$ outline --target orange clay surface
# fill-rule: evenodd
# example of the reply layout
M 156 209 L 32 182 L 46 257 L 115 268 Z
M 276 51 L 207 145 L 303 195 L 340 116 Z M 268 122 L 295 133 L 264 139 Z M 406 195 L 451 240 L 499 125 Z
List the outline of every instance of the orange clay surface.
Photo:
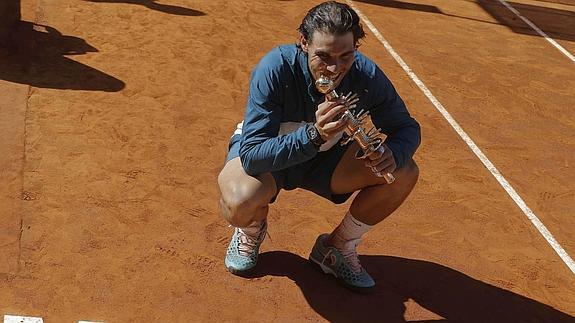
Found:
M 19 53 L 0 52 L 0 313 L 43 317 L 45 322 L 75 322 L 82 320 L 113 322 L 274 321 L 368 321 L 391 322 L 442 320 L 453 322 L 573 322 L 575 318 L 575 276 L 488 171 L 370 32 L 360 48 L 384 69 L 422 127 L 423 141 L 415 157 L 421 169 L 420 181 L 406 203 L 388 219 L 372 229 L 360 247 L 361 259 L 378 283 L 375 294 L 364 296 L 347 291 L 309 265 L 306 259 L 317 235 L 334 229 L 349 205 L 336 206 L 305 191 L 283 192 L 270 210 L 270 226 L 258 269 L 250 279 L 236 277 L 226 272 L 223 261 L 232 230 L 219 215 L 216 177 L 223 164 L 230 135 L 243 113 L 251 68 L 275 45 L 296 41 L 299 22 L 316 1 L 228 0 L 22 0 L 22 24 L 18 39 Z M 354 1 L 506 178 L 571 257 L 575 255 L 575 64 L 496 1 L 415 0 L 409 1 Z M 575 50 L 575 1 L 515 1 L 511 4 L 573 54 Z

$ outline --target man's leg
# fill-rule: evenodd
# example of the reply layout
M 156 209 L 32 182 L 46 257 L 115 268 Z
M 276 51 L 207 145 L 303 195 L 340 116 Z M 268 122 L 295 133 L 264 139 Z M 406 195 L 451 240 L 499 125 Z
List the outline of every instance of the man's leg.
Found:
M 360 191 L 353 201 L 349 211 L 355 218 L 364 223 L 370 225 L 374 225 L 380 222 L 392 213 L 403 203 L 414 187 L 417 181 L 419 174 L 419 170 L 415 162 L 411 160 L 401 168 L 395 171 L 394 175 L 396 179 L 392 184 L 387 184 L 384 178 L 378 177 L 367 167 L 364 165 L 364 161 L 356 159 L 354 155 L 358 146 L 354 144 L 343 156 L 335 170 L 331 180 L 331 186 L 333 194 L 339 194 Z
M 237 157 L 227 162 L 218 177 L 219 188 L 221 193 L 220 204 L 222 215 L 232 226 L 239 227 L 244 227 L 255 221 L 261 221 L 265 219 L 267 215 L 269 201 L 276 195 L 277 190 L 274 178 L 269 172 L 255 177 L 248 175 L 244 170 L 241 164 L 240 158 Z
M 265 237 L 267 226 L 266 220 L 269 202 L 277 193 L 275 181 L 272 175 L 268 173 L 253 177 L 245 173 L 238 156 L 228 162 L 226 164 L 218 177 L 218 182 L 221 194 L 220 203 L 222 215 L 235 229 L 226 254 L 225 263 L 227 269 L 234 274 L 244 274 L 256 265 L 260 246 Z

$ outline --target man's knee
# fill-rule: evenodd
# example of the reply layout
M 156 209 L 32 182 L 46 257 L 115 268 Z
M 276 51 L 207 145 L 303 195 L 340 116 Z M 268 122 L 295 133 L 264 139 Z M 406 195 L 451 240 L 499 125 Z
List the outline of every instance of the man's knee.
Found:
M 253 222 L 257 209 L 266 205 L 262 205 L 255 194 L 251 194 L 247 189 L 237 188 L 232 190 L 232 194 L 222 194 L 220 201 L 224 217 L 230 224 L 236 227 L 244 227 Z
M 403 182 L 410 185 L 414 185 L 417 181 L 419 177 L 419 168 L 415 161 L 413 159 L 409 159 L 399 170 L 395 172 L 398 178 Z
M 260 209 L 266 207 L 269 202 L 271 193 L 267 187 L 269 183 L 264 183 L 252 177 L 243 177 L 243 176 L 232 178 L 221 174 L 218 178 L 218 183 L 220 188 L 221 194 L 220 204 L 223 217 L 232 225 L 238 227 L 244 227 L 252 223 L 254 219 L 259 213 Z

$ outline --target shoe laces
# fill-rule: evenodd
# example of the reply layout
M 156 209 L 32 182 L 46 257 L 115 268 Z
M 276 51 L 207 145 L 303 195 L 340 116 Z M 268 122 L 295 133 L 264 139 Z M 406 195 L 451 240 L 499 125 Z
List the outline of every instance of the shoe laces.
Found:
M 339 251 L 355 273 L 359 273 L 363 270 L 356 250 L 357 245 L 361 242 L 361 239 L 354 239 L 345 242 L 343 248 Z
M 245 231 L 240 228 L 237 228 L 238 232 L 238 252 L 241 256 L 248 257 L 252 255 L 255 252 L 258 245 L 265 237 L 267 230 L 267 226 L 265 222 L 259 224 L 260 228 L 254 233 L 249 233 Z

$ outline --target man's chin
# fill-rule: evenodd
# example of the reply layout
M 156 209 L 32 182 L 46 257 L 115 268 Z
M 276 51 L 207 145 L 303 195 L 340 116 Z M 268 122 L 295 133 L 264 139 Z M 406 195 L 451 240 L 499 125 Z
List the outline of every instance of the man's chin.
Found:
M 333 85 L 333 89 L 335 89 L 340 85 L 341 81 L 341 75 L 339 78 L 334 81 Z
M 334 84 L 334 89 L 338 87 L 342 81 L 345 76 L 345 72 L 344 74 L 343 72 L 339 74 L 336 79 L 333 80 Z

